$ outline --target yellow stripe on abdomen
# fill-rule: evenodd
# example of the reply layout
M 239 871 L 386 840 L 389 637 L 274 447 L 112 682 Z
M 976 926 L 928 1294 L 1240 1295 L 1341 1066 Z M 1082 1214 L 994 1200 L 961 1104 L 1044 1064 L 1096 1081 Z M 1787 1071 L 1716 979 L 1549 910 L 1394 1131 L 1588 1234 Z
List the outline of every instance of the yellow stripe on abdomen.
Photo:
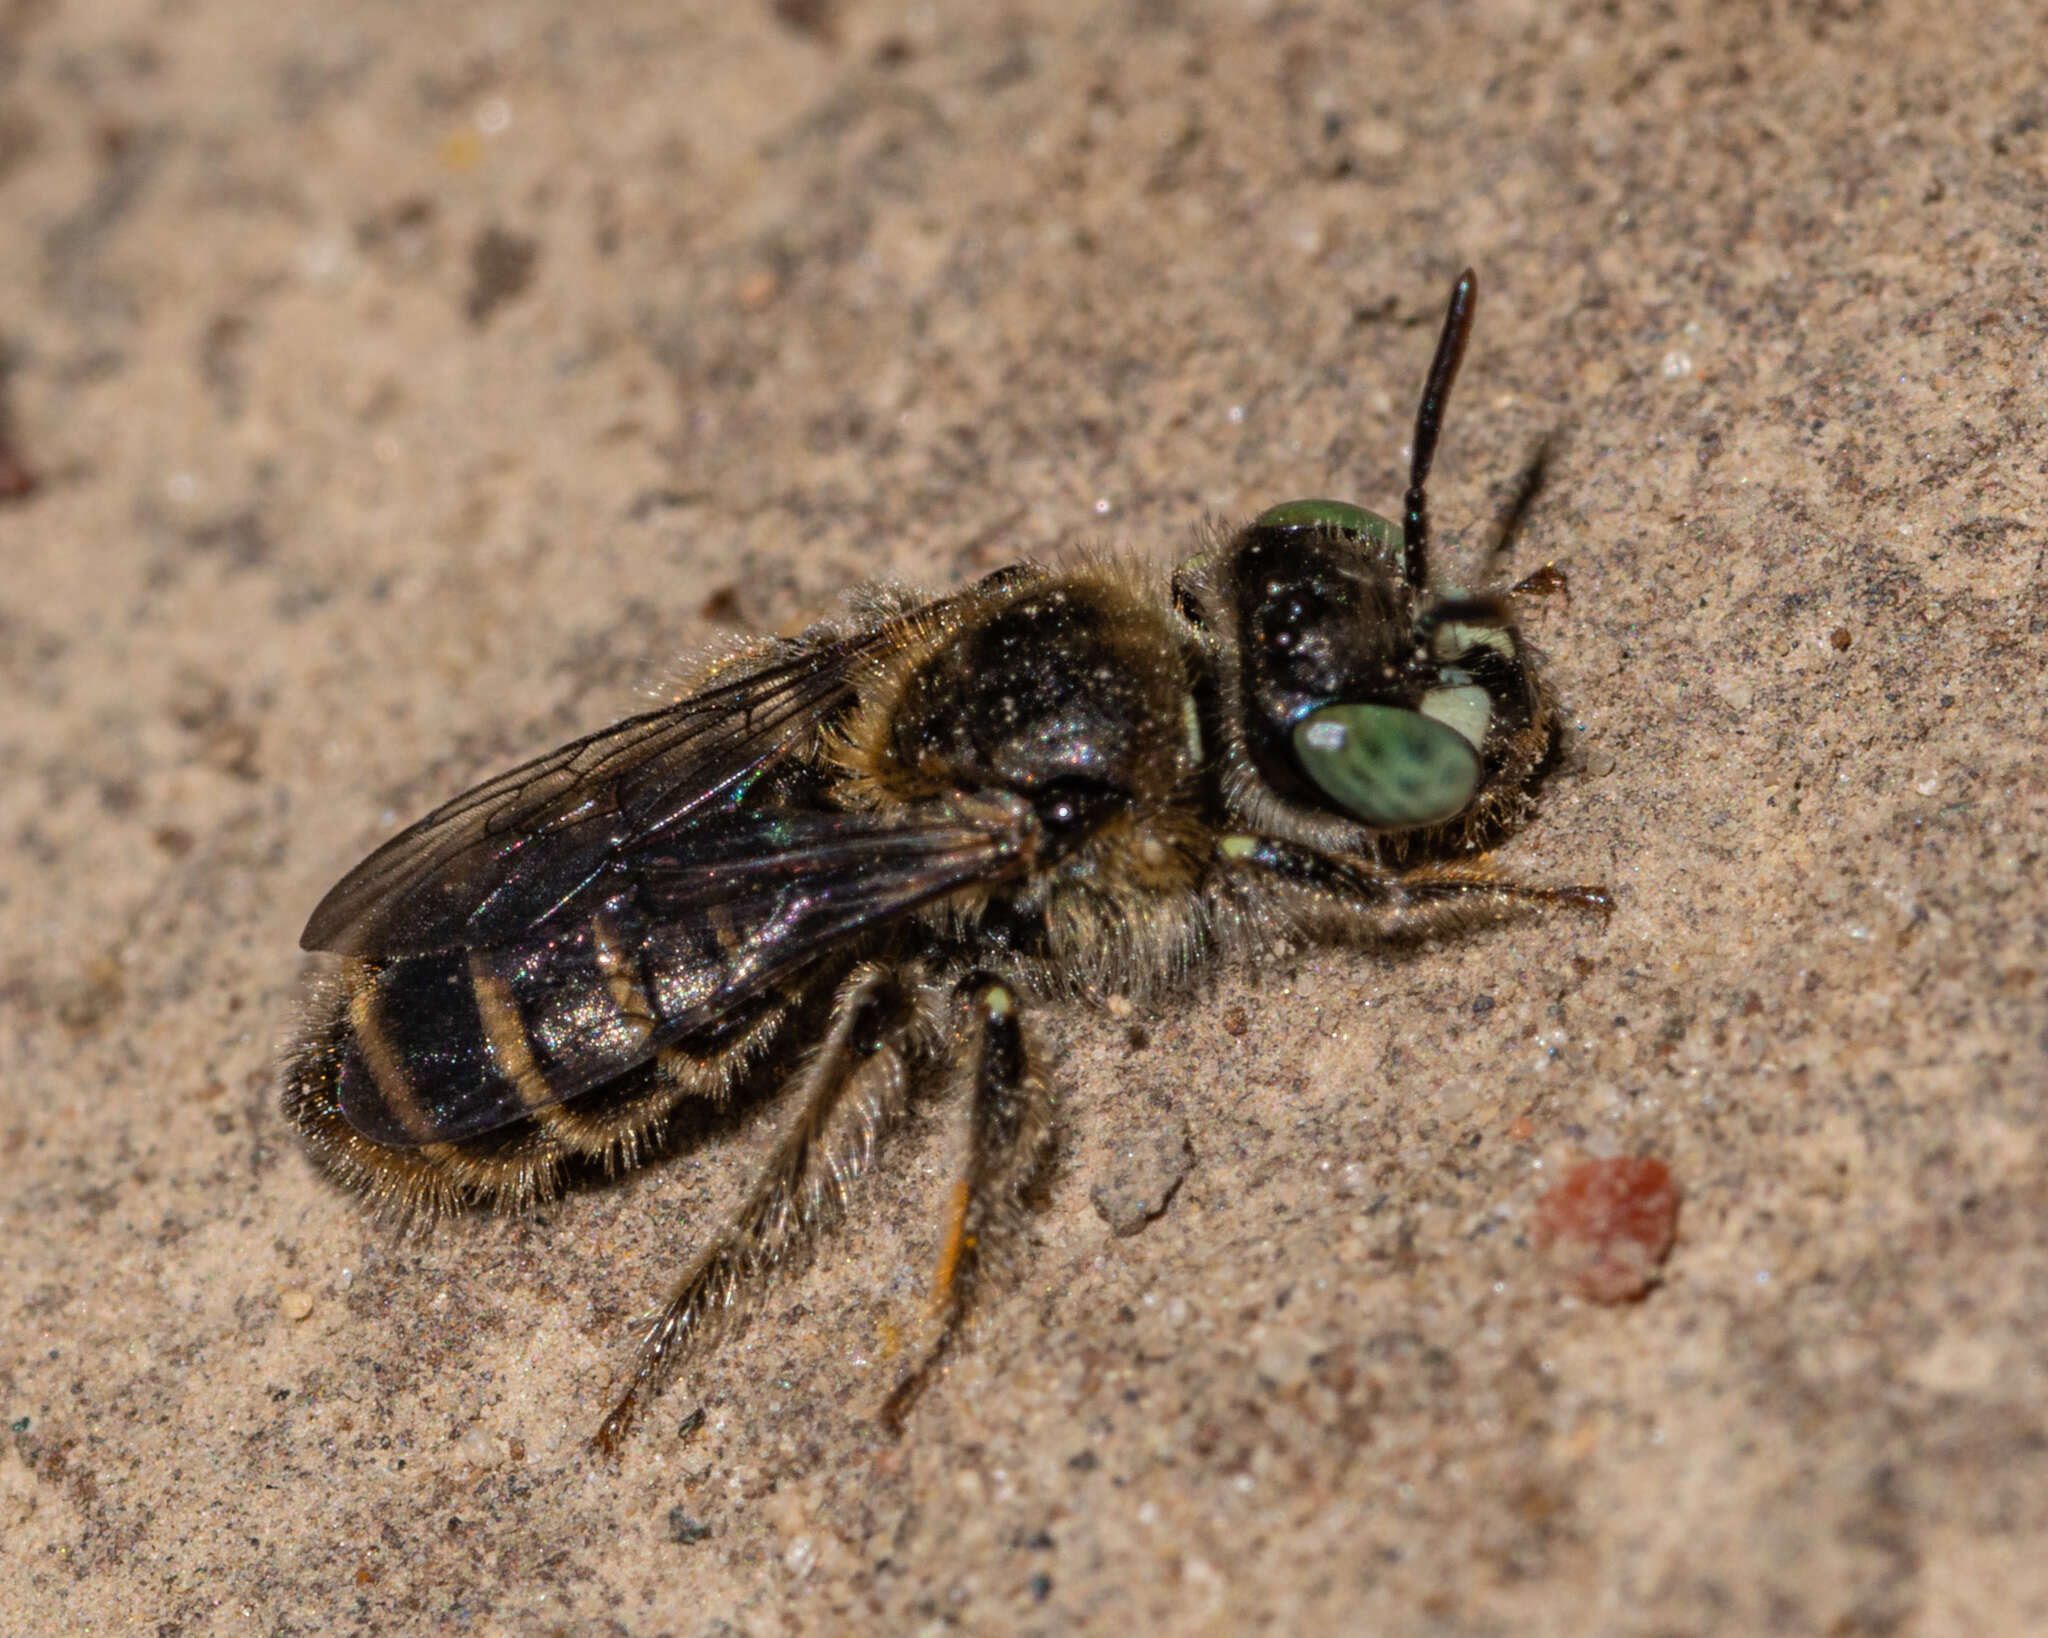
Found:
M 404 1132 L 422 1145 L 435 1142 L 440 1135 L 384 1031 L 377 1004 L 378 981 L 376 972 L 358 964 L 345 977 L 349 985 L 348 1018 L 353 1039 L 384 1106 Z
M 604 981 L 607 993 L 635 1047 L 644 1047 L 654 1032 L 656 1021 L 652 1003 L 641 983 L 636 965 L 619 943 L 615 933 L 603 916 L 594 916 L 590 925 L 595 963 Z
M 475 1004 L 489 1050 L 500 1074 L 513 1085 L 527 1110 L 539 1112 L 556 1101 L 533 1056 L 527 1029 L 506 981 L 491 967 L 488 951 L 471 951 L 468 964 Z

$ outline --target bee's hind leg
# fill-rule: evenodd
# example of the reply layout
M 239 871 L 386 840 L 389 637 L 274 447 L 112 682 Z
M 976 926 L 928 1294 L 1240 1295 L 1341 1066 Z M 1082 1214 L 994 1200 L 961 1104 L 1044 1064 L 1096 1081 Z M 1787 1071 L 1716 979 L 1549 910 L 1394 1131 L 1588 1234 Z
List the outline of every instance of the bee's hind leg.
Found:
M 915 1399 L 945 1363 L 962 1330 L 980 1281 L 1020 1225 L 1022 1199 L 1042 1160 L 1051 1136 L 1050 1096 L 1043 1078 L 1033 1063 L 1015 990 L 998 978 L 978 972 L 961 983 L 959 994 L 970 1019 L 972 1076 L 966 1160 L 947 1200 L 946 1228 L 931 1299 L 939 1331 L 917 1365 L 901 1380 L 882 1407 L 880 1418 L 885 1430 L 898 1434 Z
M 879 1134 L 902 1109 L 906 1076 L 904 1041 L 910 1012 L 903 982 L 887 967 L 863 963 L 840 981 L 824 1038 L 789 1086 L 797 1108 L 738 1214 L 688 1270 L 645 1335 L 633 1377 L 600 1426 L 592 1442 L 603 1454 L 615 1454 L 641 1408 L 659 1392 L 684 1355 L 718 1327 L 739 1317 L 775 1271 L 801 1256 L 817 1231 L 840 1216 L 849 1182 L 867 1167 Z

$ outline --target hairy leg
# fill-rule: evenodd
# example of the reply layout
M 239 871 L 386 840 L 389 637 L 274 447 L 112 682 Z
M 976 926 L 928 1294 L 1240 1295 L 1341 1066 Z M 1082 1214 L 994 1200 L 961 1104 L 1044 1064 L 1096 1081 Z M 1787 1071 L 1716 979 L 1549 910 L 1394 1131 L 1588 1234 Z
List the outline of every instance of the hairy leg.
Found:
M 1431 866 L 1395 872 L 1269 836 L 1225 836 L 1219 847 L 1223 867 L 1217 889 L 1225 905 L 1260 924 L 1276 917 L 1320 940 L 1360 937 L 1416 936 L 1445 931 L 1523 905 L 1562 905 L 1609 914 L 1613 903 L 1606 889 L 1589 885 L 1539 887 L 1501 879 L 1472 866 Z
M 884 1428 L 897 1433 L 914 1401 L 945 1362 L 965 1325 L 979 1282 L 1020 1227 L 1022 1197 L 1043 1158 L 1051 1134 L 1050 1099 L 1046 1084 L 1031 1060 L 1015 992 L 998 978 L 977 974 L 962 984 L 961 997 L 970 1019 L 972 1072 L 966 1162 L 948 1197 L 947 1223 L 931 1298 L 939 1331 L 922 1358 L 891 1394 L 880 1412 Z
M 839 985 L 825 1037 L 788 1089 L 797 1107 L 742 1207 L 715 1241 L 693 1263 L 644 1337 L 634 1375 L 592 1440 L 600 1451 L 614 1455 L 641 1407 L 656 1395 L 688 1352 L 719 1327 L 737 1319 L 775 1271 L 803 1253 L 816 1233 L 840 1216 L 850 1181 L 867 1167 L 878 1136 L 902 1107 L 906 1073 L 902 1041 L 904 988 L 888 969 L 870 964 L 855 969 Z

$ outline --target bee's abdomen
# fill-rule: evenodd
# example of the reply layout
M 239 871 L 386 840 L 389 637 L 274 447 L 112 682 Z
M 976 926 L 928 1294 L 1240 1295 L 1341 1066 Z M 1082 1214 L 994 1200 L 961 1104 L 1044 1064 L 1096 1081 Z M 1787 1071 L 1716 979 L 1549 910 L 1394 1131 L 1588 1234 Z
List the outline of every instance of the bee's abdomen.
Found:
M 455 950 L 356 968 L 346 976 L 346 1038 L 337 1062 L 336 1097 L 348 1125 L 373 1143 L 398 1149 L 459 1142 L 535 1118 L 621 1078 L 679 1035 L 699 1027 L 728 963 L 717 938 L 678 939 L 669 928 L 653 940 L 627 906 L 616 903 L 557 937 L 508 950 Z
M 337 1064 L 336 1094 L 348 1124 L 370 1141 L 394 1149 L 418 1147 L 481 1129 L 468 1119 L 480 1094 L 500 1103 L 500 1076 L 492 1063 L 462 955 L 433 955 L 347 975 L 346 1028 Z M 463 1089 L 453 1100 L 449 1089 Z

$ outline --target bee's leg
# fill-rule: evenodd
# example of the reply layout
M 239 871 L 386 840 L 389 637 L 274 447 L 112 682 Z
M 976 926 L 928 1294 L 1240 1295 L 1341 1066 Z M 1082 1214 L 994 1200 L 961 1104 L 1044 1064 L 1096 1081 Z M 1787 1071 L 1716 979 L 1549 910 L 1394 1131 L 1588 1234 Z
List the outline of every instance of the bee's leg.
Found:
M 1569 582 L 1565 571 L 1557 567 L 1555 563 L 1547 563 L 1508 588 L 1507 596 L 1514 599 L 1557 596 L 1570 600 Z
M 848 1185 L 867 1166 L 879 1134 L 902 1107 L 906 1073 L 902 1044 L 905 1008 L 903 986 L 888 968 L 865 963 L 840 982 L 825 1037 L 789 1089 L 798 1106 L 745 1202 L 721 1235 L 697 1258 L 645 1335 L 633 1377 L 600 1426 L 592 1442 L 604 1453 L 614 1455 L 642 1405 L 656 1395 L 689 1349 L 716 1327 L 737 1318 L 773 1272 L 804 1250 L 816 1231 L 838 1218 Z
M 1305 927 L 1319 937 L 1417 935 L 1442 932 L 1522 904 L 1564 905 L 1610 914 L 1613 900 L 1605 888 L 1589 885 L 1541 887 L 1501 879 L 1470 867 L 1430 866 L 1403 871 L 1382 870 L 1357 861 L 1267 836 L 1233 835 L 1219 842 L 1223 892 L 1239 911 L 1271 910 L 1287 923 Z
M 898 1433 L 911 1406 L 953 1349 L 969 1312 L 979 1279 L 1020 1225 L 1022 1197 L 1044 1156 L 1051 1134 L 1049 1089 L 1032 1061 L 1016 993 L 999 978 L 977 973 L 962 984 L 961 995 L 970 1015 L 972 1068 L 967 1155 L 963 1173 L 949 1192 L 946 1229 L 931 1299 L 940 1330 L 924 1356 L 884 1402 L 880 1418 L 887 1431 Z

